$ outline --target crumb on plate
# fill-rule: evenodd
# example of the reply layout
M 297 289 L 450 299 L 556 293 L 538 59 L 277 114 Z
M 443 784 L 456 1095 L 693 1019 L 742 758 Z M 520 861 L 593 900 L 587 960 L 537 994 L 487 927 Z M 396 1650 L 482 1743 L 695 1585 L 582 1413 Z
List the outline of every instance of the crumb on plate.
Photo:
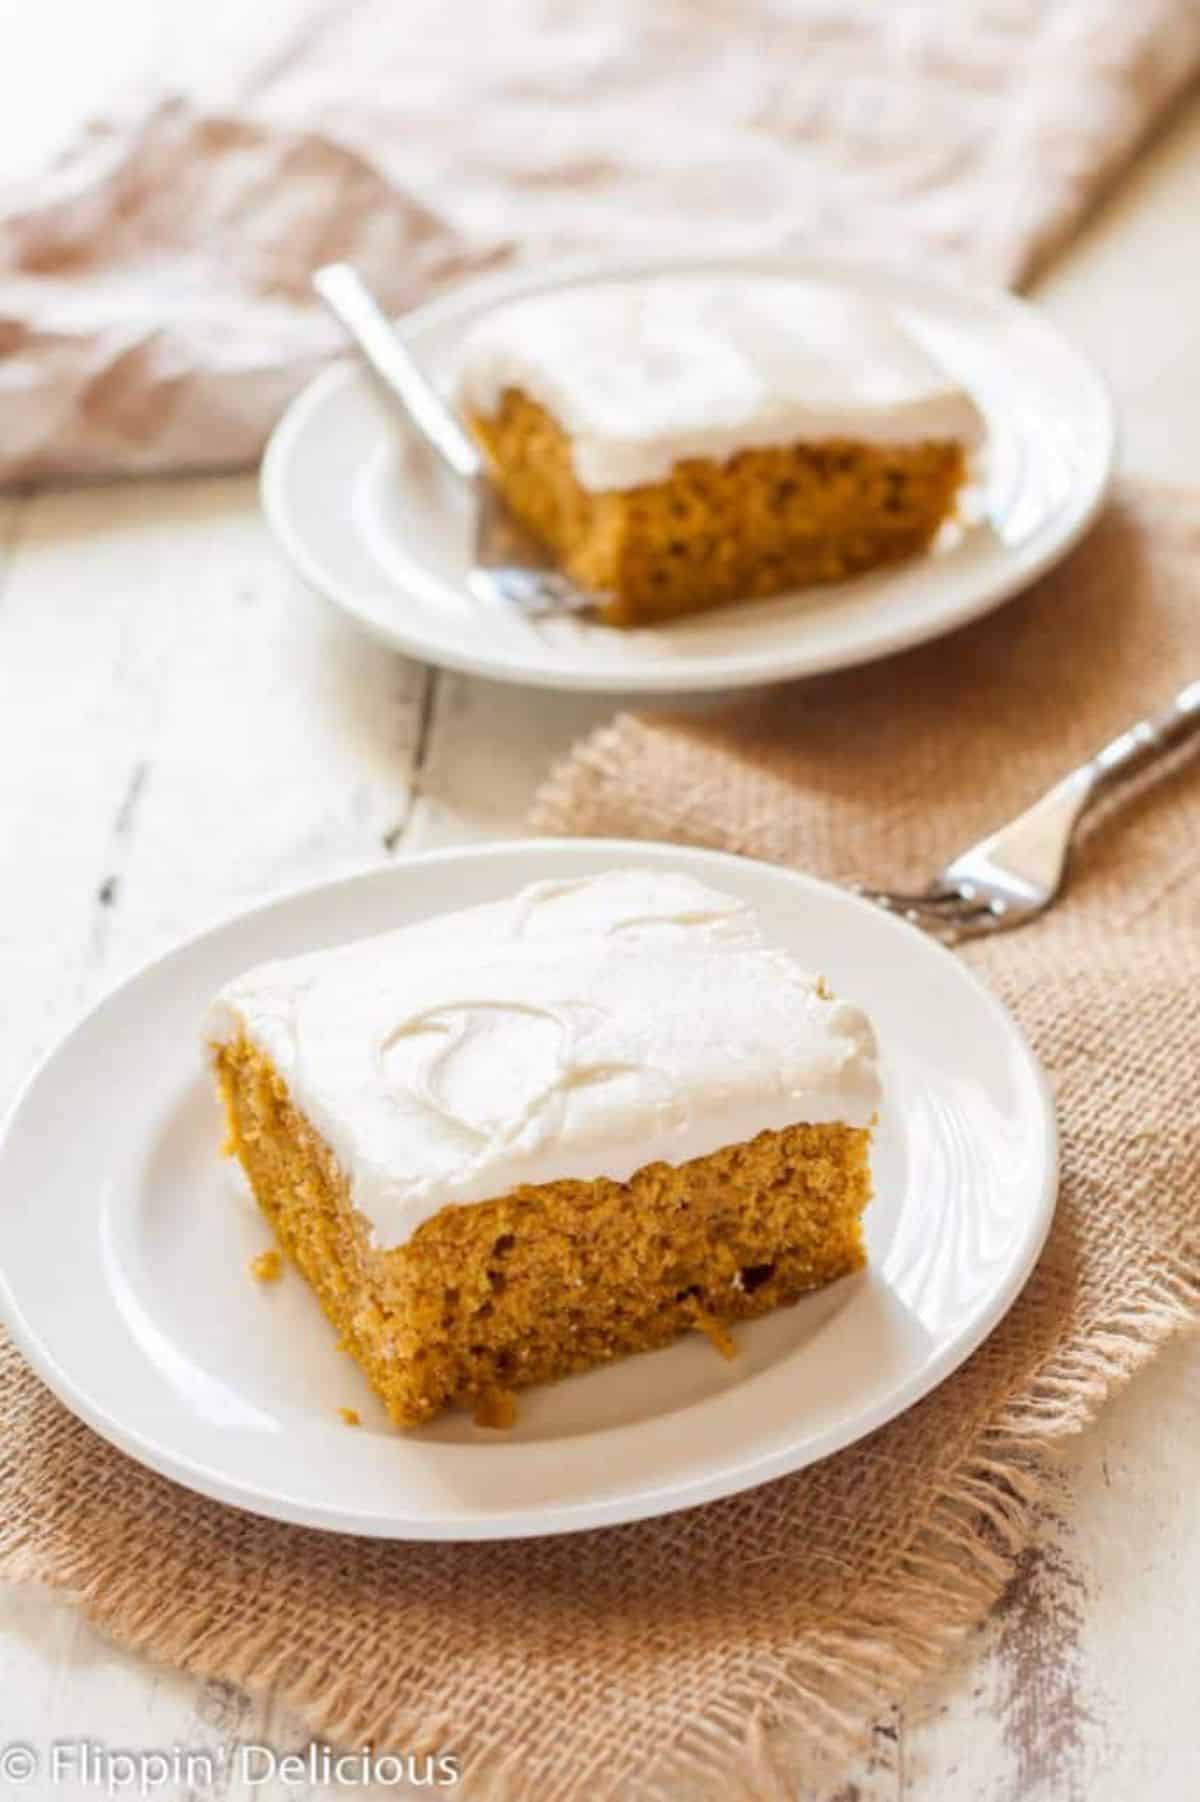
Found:
M 511 1392 L 492 1388 L 478 1397 L 473 1412 L 474 1424 L 481 1427 L 500 1430 L 510 1428 L 515 1422 L 517 1410 L 514 1396 Z
M 695 1314 L 695 1328 L 704 1334 L 719 1353 L 726 1359 L 732 1361 L 738 1356 L 736 1343 L 726 1324 L 721 1320 L 697 1307 Z

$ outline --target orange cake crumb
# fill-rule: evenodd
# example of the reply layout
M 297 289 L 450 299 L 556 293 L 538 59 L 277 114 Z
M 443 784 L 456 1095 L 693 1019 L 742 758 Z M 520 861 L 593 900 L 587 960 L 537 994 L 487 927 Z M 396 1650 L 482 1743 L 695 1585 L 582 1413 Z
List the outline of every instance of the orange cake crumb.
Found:
M 720 1320 L 697 1308 L 695 1320 L 696 1329 L 704 1334 L 721 1356 L 730 1361 L 734 1360 L 738 1354 L 736 1344 L 727 1326 Z
M 376 1249 L 328 1145 L 292 1103 L 286 1084 L 264 1054 L 242 1037 L 216 1049 L 217 1076 L 241 1158 L 260 1206 L 397 1424 L 410 1427 L 431 1419 L 452 1401 L 469 1407 L 499 1392 L 581 1371 L 627 1353 L 662 1346 L 696 1326 L 719 1342 L 720 1323 L 759 1316 L 863 1265 L 861 1215 L 870 1193 L 869 1130 L 837 1124 L 791 1126 L 680 1165 L 649 1164 L 625 1182 L 568 1180 L 524 1187 L 485 1203 L 445 1207 L 398 1247 Z
M 283 1259 L 278 1249 L 272 1248 L 257 1255 L 251 1259 L 249 1266 L 250 1271 L 255 1280 L 260 1283 L 271 1283 L 279 1280 L 283 1271 Z
M 494 416 L 471 415 L 468 421 L 487 457 L 494 478 L 512 512 L 548 546 L 577 585 L 598 594 L 603 621 L 620 627 L 662 622 L 722 603 L 771 595 L 790 588 L 833 582 L 922 552 L 951 513 L 966 472 L 965 450 L 953 440 L 873 445 L 843 439 L 743 450 L 724 462 L 698 458 L 680 462 L 666 479 L 625 490 L 590 491 L 574 475 L 571 440 L 552 416 L 527 394 L 509 388 Z
M 514 1424 L 517 1412 L 515 1397 L 509 1392 L 504 1390 L 491 1390 L 481 1395 L 476 1402 L 473 1412 L 473 1423 L 480 1427 L 494 1429 L 507 1429 Z

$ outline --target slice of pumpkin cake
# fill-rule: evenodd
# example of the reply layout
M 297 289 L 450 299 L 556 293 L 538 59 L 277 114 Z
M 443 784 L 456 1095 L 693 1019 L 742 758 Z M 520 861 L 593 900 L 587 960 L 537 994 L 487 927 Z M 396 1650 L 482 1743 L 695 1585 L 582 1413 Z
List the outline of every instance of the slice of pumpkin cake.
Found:
M 859 292 L 822 282 L 716 273 L 557 287 L 489 310 L 466 332 L 458 373 L 458 400 L 508 507 L 545 543 L 573 582 L 596 596 L 604 623 L 625 627 L 669 622 L 704 608 L 834 581 L 922 553 L 955 510 L 971 455 L 984 442 L 984 420 L 969 392 L 917 340 L 894 309 Z
M 867 1018 L 767 940 L 748 906 L 683 874 L 633 870 L 531 885 L 511 898 L 252 970 L 222 990 L 207 1030 L 231 1140 L 265 1215 L 398 1426 L 420 1425 L 454 1403 L 503 1419 L 498 1396 L 668 1342 L 693 1327 L 721 1338 L 724 1323 L 761 1314 L 863 1264 L 860 1216 L 870 1194 L 869 1138 L 878 1098 L 874 1040 Z

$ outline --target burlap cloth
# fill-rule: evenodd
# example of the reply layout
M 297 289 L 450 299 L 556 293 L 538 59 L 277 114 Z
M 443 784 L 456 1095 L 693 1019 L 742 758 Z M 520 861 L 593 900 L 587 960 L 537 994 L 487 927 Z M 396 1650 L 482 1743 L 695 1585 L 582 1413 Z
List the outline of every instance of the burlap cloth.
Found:
M 788 1480 L 672 1518 L 569 1538 L 481 1545 L 384 1545 L 293 1529 L 223 1509 L 139 1468 L 63 1411 L 9 1349 L 0 1368 L 0 1570 L 70 1589 L 116 1639 L 191 1671 L 279 1689 L 313 1728 L 343 1742 L 458 1750 L 467 1763 L 466 1796 L 513 1795 L 548 1802 L 789 1796 L 848 1756 L 879 1712 L 932 1669 L 997 1596 L 1031 1533 L 1052 1444 L 1089 1422 L 1107 1394 L 1200 1311 L 1200 1141 L 1196 1100 L 1200 1052 L 1200 771 L 1183 761 L 1107 816 L 1082 848 L 1068 898 L 1039 924 L 962 951 L 1010 1003 L 1049 1069 L 1062 1113 L 1064 1169 L 1056 1226 L 1034 1275 L 1009 1315 L 970 1362 L 923 1403 L 858 1446 Z M 911 883 L 1197 672 L 1200 655 L 1200 494 L 1127 493 L 1060 571 L 979 625 L 897 659 L 748 700 L 731 711 L 689 720 L 624 718 L 585 744 L 549 782 L 536 821 L 546 830 L 675 838 L 788 862 L 826 875 Z
M 317 263 L 349 255 L 397 310 L 459 273 L 509 256 L 581 248 L 807 248 L 929 258 L 976 275 L 1016 282 L 1064 237 L 1200 64 L 1198 0 L 859 0 L 657 0 L 655 5 L 520 0 L 468 14 L 439 0 L 299 0 L 293 7 L 200 9 L 172 37 L 173 65 L 48 169 L 0 197 L 0 480 L 228 465 L 253 458 L 285 399 L 339 343 L 307 293 Z M 969 951 L 1017 1010 L 1055 1076 L 1066 1126 L 1064 1192 L 1052 1241 L 1024 1297 L 986 1346 L 942 1390 L 861 1447 L 759 1492 L 657 1523 L 535 1544 L 409 1547 L 327 1537 L 234 1514 L 143 1471 L 66 1415 L 7 1346 L 0 1355 L 0 1573 L 68 1588 L 115 1639 L 191 1671 L 278 1689 L 313 1729 L 342 1742 L 459 1751 L 470 1797 L 503 1793 L 544 1802 L 785 1795 L 836 1770 L 879 1712 L 934 1666 L 998 1593 L 1030 1532 L 1048 1449 L 1196 1310 L 1197 792 L 1181 777 L 1162 782 L 1087 846 L 1069 905 L 1026 933 Z M 551 784 L 538 819 L 557 830 L 679 836 L 846 875 L 911 880 L 1188 675 L 1200 589 L 1200 539 L 1181 498 L 1127 500 L 1059 575 L 985 625 L 916 655 L 789 692 L 701 725 L 625 721 L 587 746 Z
M 919 253 L 980 277 L 1016 282 L 1063 239 L 1200 65 L 1199 0 L 679 0 L 498 0 L 464 7 L 433 0 L 277 0 L 269 6 L 172 7 L 156 70 L 47 168 L 0 192 L 0 482 L 68 475 L 227 466 L 252 460 L 287 399 L 342 342 L 308 291 L 309 272 L 323 260 L 352 257 L 397 312 L 461 272 L 505 258 L 569 250 L 813 249 L 894 257 Z

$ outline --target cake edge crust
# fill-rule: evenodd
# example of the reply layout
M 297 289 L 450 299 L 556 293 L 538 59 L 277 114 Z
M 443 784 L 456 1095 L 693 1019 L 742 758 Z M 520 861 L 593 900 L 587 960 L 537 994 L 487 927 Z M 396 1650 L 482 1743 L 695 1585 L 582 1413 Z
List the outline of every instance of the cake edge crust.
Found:
M 508 1424 L 510 1392 L 670 1343 L 690 1330 L 700 1330 L 729 1352 L 728 1324 L 760 1316 L 863 1266 L 861 1215 L 871 1195 L 868 1127 L 798 1124 L 679 1165 L 645 1165 L 624 1184 L 604 1180 L 533 1185 L 487 1201 L 443 1207 L 397 1247 L 377 1248 L 329 1144 L 291 1100 L 286 1084 L 266 1053 L 241 1036 L 210 1048 L 227 1124 L 226 1150 L 239 1158 L 262 1213 L 397 1427 L 419 1427 L 453 1405 L 473 1408 L 482 1424 Z M 740 1208 L 729 1198 L 740 1182 L 745 1198 Z

